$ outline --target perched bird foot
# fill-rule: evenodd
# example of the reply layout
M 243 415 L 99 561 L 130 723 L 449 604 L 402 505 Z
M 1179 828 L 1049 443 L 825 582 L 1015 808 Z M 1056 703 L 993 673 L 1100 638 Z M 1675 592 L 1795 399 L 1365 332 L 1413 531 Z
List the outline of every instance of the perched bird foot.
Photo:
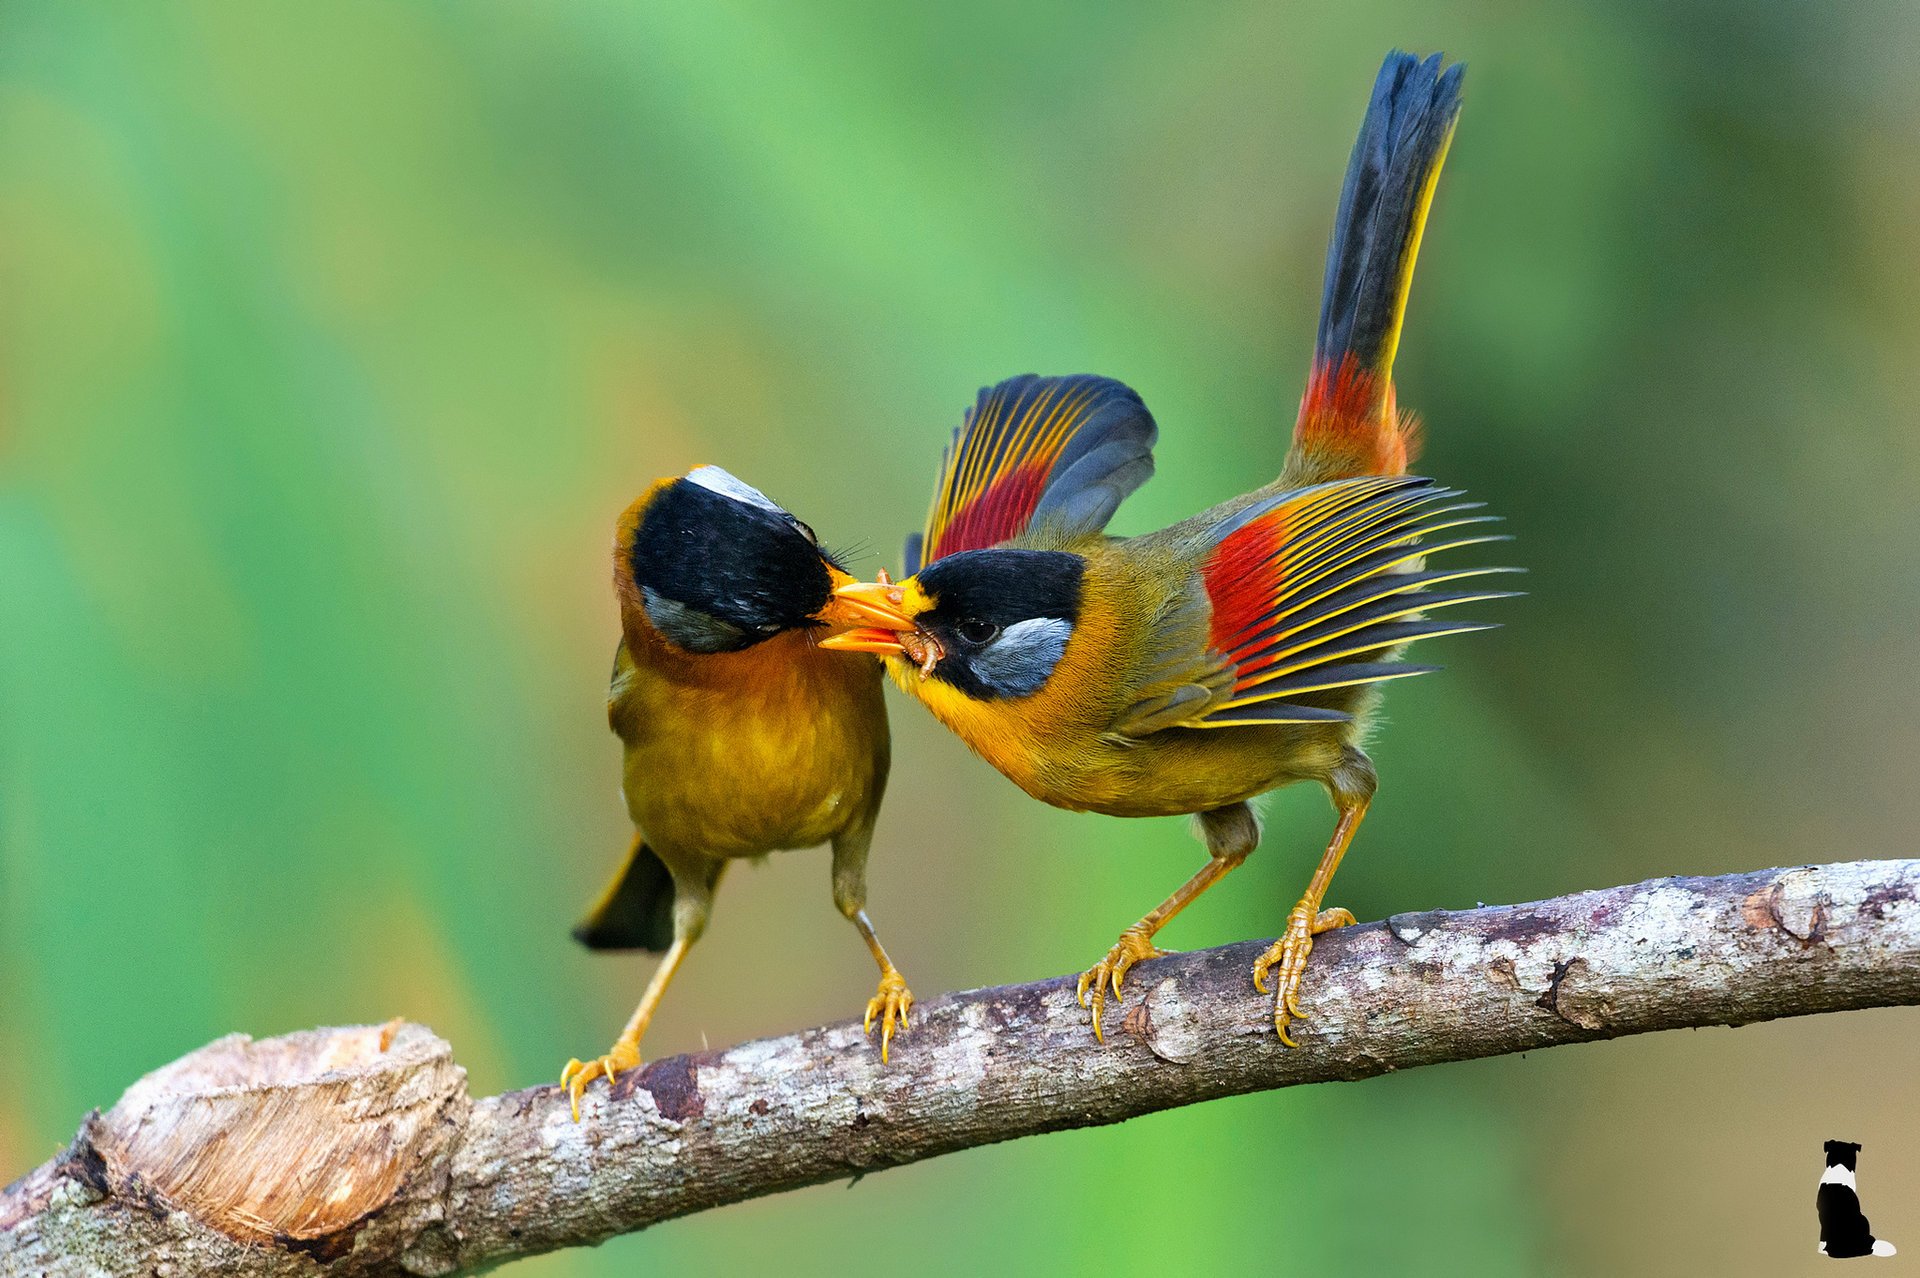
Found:
M 1275 1000 L 1274 1023 L 1281 1042 L 1290 1048 L 1299 1046 L 1288 1032 L 1289 1021 L 1309 1019 L 1299 1002 L 1299 988 L 1316 935 L 1357 922 L 1348 910 L 1340 908 L 1321 910 L 1316 914 L 1309 902 L 1304 900 L 1289 913 L 1287 930 L 1256 962 L 1253 969 L 1254 986 L 1262 993 L 1268 992 L 1268 981 L 1275 967 L 1279 968 L 1273 991 Z
M 1135 927 L 1124 931 L 1102 960 L 1080 976 L 1076 995 L 1081 1006 L 1090 1008 L 1092 1027 L 1096 1040 L 1103 1042 L 1102 1015 L 1108 987 L 1117 1003 L 1120 996 L 1123 978 L 1137 962 L 1164 956 L 1167 952 L 1154 946 L 1145 931 Z
M 604 1075 L 611 1087 L 621 1073 L 638 1067 L 642 1062 L 636 1043 L 616 1042 L 604 1056 L 592 1061 L 570 1060 L 562 1072 L 559 1086 L 569 1095 L 573 1119 L 577 1124 L 580 1119 L 580 1100 L 586 1088 L 594 1078 Z
M 899 1030 L 904 1031 L 908 1028 L 908 1013 L 914 1002 L 913 995 L 899 972 L 889 966 L 881 977 L 876 994 L 868 1003 L 864 1023 L 865 1031 L 870 1034 L 877 1020 L 881 1027 L 881 1047 L 883 1064 L 887 1062 L 891 1040 L 895 1033 L 896 1023 Z

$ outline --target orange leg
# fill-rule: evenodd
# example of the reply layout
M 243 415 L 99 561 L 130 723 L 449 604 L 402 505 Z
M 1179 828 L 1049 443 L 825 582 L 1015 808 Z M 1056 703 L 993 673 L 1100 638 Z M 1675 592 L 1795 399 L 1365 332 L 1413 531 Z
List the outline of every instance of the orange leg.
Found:
M 594 1060 L 571 1059 L 562 1071 L 560 1086 L 570 1097 L 573 1119 L 578 1123 L 580 1099 L 593 1079 L 604 1075 L 610 1088 L 620 1074 L 641 1064 L 640 1044 L 666 991 L 691 948 L 704 931 L 711 914 L 713 896 L 727 868 L 726 861 L 695 863 L 690 872 L 675 873 L 674 937 L 625 1028 L 605 1054 Z M 670 869 L 679 862 L 669 862 Z
M 605 1075 L 611 1088 L 620 1073 L 641 1064 L 639 1045 L 669 985 L 691 946 L 688 938 L 676 938 L 653 975 L 632 1017 L 606 1054 L 593 1061 L 570 1060 L 561 1075 L 560 1084 L 570 1097 L 573 1120 L 578 1123 L 580 1098 L 593 1078 Z
M 877 992 L 867 1005 L 864 1021 L 865 1030 L 870 1033 L 877 1018 L 882 1028 L 882 1062 L 886 1064 L 896 1023 L 901 1031 L 908 1029 L 908 1013 L 915 1000 L 904 979 L 884 949 L 865 912 L 862 908 L 852 915 L 851 919 L 862 936 L 881 971 Z
M 1104 958 L 1080 976 L 1076 995 L 1082 1007 L 1090 1007 L 1093 1032 L 1097 1040 L 1104 1042 L 1102 1018 L 1108 985 L 1116 1002 L 1120 997 L 1123 978 L 1135 963 L 1165 954 L 1151 943 L 1154 936 L 1178 913 L 1246 859 L 1257 842 L 1258 832 L 1251 810 L 1242 804 L 1199 815 L 1211 855 L 1210 862 L 1152 911 L 1124 931 Z
M 865 910 L 866 891 L 865 872 L 872 834 L 871 825 L 863 823 L 836 836 L 833 846 L 833 893 L 837 909 L 855 926 L 881 971 L 877 992 L 867 1003 L 864 1024 L 869 1035 L 877 1019 L 881 1027 L 882 1062 L 887 1063 L 896 1027 L 905 1032 L 914 998 L 904 979 L 887 954 Z
M 1315 936 L 1356 921 L 1347 909 L 1322 909 L 1327 889 L 1368 807 L 1367 801 L 1359 800 L 1342 806 L 1334 834 L 1301 900 L 1289 914 L 1286 931 L 1254 964 L 1254 985 L 1263 993 L 1267 992 L 1267 980 L 1276 964 L 1280 970 L 1275 986 L 1275 1027 L 1282 1042 L 1290 1047 L 1297 1046 L 1288 1032 L 1289 1019 L 1307 1020 L 1298 1000 L 1298 992 Z

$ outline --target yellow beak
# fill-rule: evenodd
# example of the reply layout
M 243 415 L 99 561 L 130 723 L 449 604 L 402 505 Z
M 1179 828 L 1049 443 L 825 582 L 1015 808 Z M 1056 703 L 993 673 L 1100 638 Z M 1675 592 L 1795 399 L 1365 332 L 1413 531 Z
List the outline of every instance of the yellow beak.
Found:
M 885 656 L 903 655 L 921 667 L 923 673 L 931 670 L 944 654 L 939 642 L 918 628 L 916 621 L 902 610 L 904 590 L 881 573 L 880 580 L 871 583 L 849 582 L 836 585 L 833 600 L 820 617 L 830 624 L 852 627 L 819 641 L 819 647 L 845 651 L 869 652 Z
M 904 650 L 899 634 L 915 630 L 917 624 L 900 609 L 903 593 L 900 587 L 885 579 L 871 583 L 863 583 L 836 572 L 833 598 L 817 617 L 828 625 L 847 628 L 820 641 L 818 646 L 836 650 L 896 654 Z

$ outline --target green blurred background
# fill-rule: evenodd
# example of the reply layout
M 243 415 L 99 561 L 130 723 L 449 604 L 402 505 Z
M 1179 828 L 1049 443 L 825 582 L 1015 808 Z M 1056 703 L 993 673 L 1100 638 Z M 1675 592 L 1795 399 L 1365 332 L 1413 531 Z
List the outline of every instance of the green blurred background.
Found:
M 1324 242 L 1343 164 L 1379 57 L 1395 44 L 1468 60 L 1467 109 L 1429 233 L 1398 373 L 1430 431 L 1423 467 L 1510 515 L 1530 592 L 1495 634 L 1437 644 L 1447 675 L 1394 687 L 1376 751 L 1383 791 L 1335 894 L 1361 916 L 1543 896 L 1653 876 L 1907 852 L 1920 810 L 1916 350 L 1920 343 L 1920 12 L 1910 5 L 1492 4 L 1442 17 L 1428 4 L 1024 5 L 529 3 L 105 6 L 8 2 L 0 25 L 0 1181 L 43 1159 L 138 1075 L 216 1036 L 412 1016 L 451 1039 L 478 1093 L 534 1084 L 611 1038 L 645 982 L 645 960 L 588 956 L 565 933 L 627 842 L 602 698 L 615 629 L 606 551 L 613 517 L 649 479 L 712 460 L 758 484 L 877 569 L 922 514 L 937 449 L 977 386 L 1017 372 L 1103 371 L 1139 387 L 1161 421 L 1160 475 L 1119 516 L 1120 532 L 1154 528 L 1265 480 L 1279 465 L 1310 348 Z M 1905 1010 L 1626 1041 L 1239 1100 L 995 1148 L 710 1214 L 516 1270 L 550 1276 L 777 1265 L 786 1275 L 1266 1266 L 1471 1274 L 1785 1272 L 1811 1267 L 1821 1139 L 1862 1139 L 1876 1225 L 1920 1248 L 1920 1012 Z M 1073 816 L 1034 805 L 897 697 L 895 779 L 874 859 L 872 912 L 921 994 L 1074 971 L 1198 863 L 1182 823 Z M 656 1055 L 786 1030 L 857 1012 L 872 986 L 869 959 L 829 903 L 825 853 L 793 853 L 737 878 L 648 1041 Z M 1317 792 L 1274 798 L 1263 851 L 1168 933 L 1178 947 L 1274 933 L 1331 821 Z

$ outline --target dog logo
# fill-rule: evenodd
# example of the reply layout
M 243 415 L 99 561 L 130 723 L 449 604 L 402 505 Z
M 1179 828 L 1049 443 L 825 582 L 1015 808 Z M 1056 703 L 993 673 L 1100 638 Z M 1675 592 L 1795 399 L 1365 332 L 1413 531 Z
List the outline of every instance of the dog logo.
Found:
M 1819 1183 L 1816 1202 L 1820 1226 L 1820 1253 L 1831 1258 L 1896 1255 L 1894 1244 L 1873 1235 L 1867 1218 L 1861 1209 L 1856 1176 L 1857 1155 L 1862 1146 L 1858 1143 L 1830 1140 L 1825 1143 L 1826 1169 Z

